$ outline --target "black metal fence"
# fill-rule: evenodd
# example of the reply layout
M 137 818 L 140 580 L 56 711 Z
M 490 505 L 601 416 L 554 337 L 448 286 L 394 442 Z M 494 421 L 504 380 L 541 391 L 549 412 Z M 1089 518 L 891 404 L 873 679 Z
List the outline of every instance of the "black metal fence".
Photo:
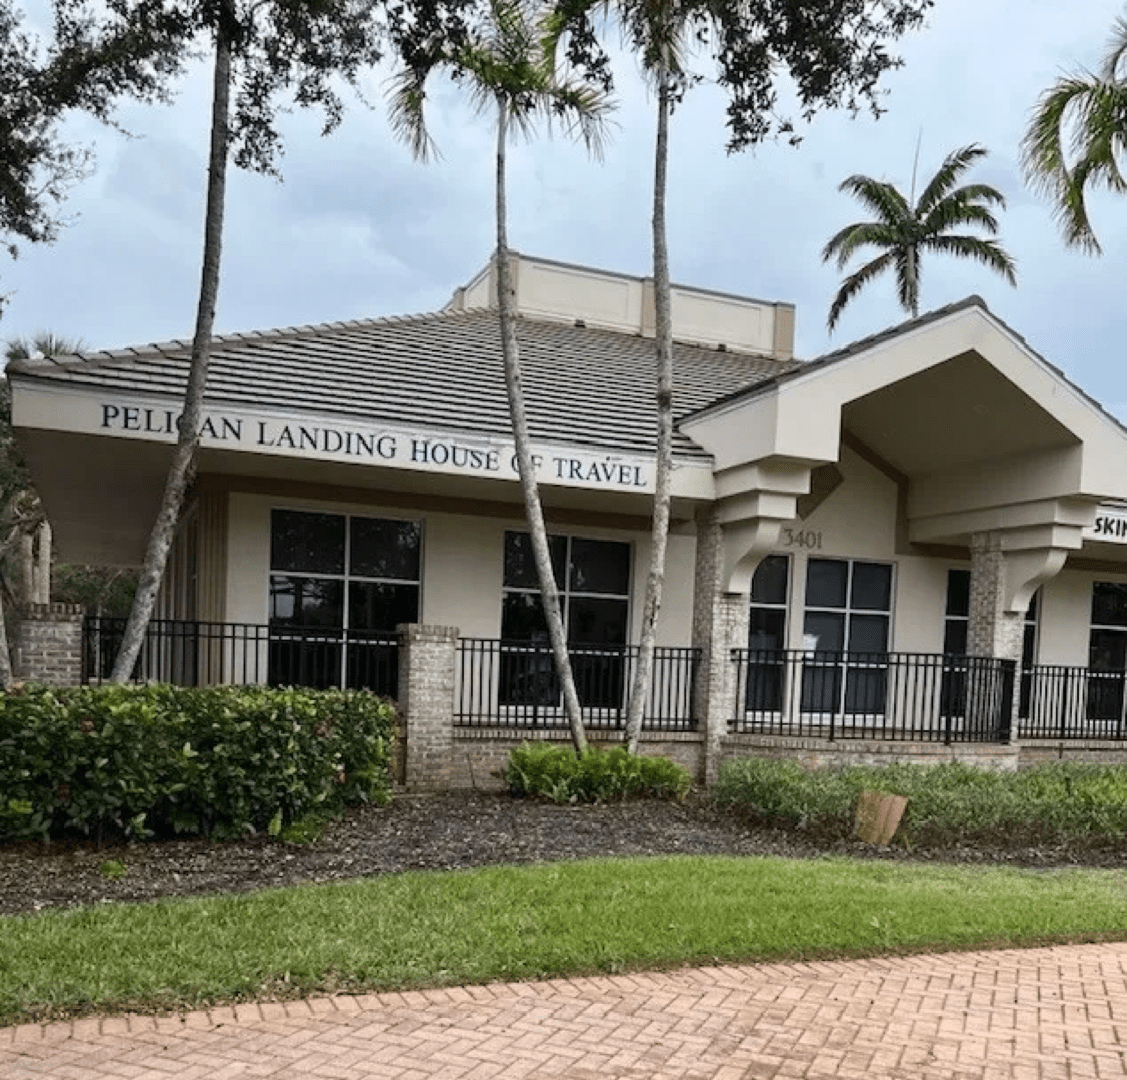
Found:
M 1013 661 L 974 657 L 895 653 L 840 653 L 780 650 L 733 650 L 732 658 L 737 667 L 736 708 L 729 729 L 735 732 L 828 738 L 944 742 L 1008 742 L 1012 720 L 1015 666 Z
M 1023 673 L 1023 683 L 1028 682 L 1028 692 L 1023 692 L 1019 737 L 1025 739 L 1042 739 L 1047 738 L 1067 740 L 1088 739 L 1127 740 L 1127 671 L 1099 671 L 1086 668 L 1044 665 L 1032 667 Z
M 398 695 L 398 635 L 335 629 L 279 628 L 264 625 L 173 620 L 151 620 L 133 676 L 134 681 L 159 681 L 185 686 L 229 684 L 258 684 L 315 688 L 364 688 L 394 698 Z M 83 655 L 83 682 L 98 684 L 109 677 L 123 637 L 125 619 L 88 616 L 84 624 Z
M 454 724 L 461 726 L 555 727 L 566 725 L 551 648 L 546 644 L 463 637 L 458 645 L 458 687 Z M 638 646 L 572 646 L 569 653 L 584 723 L 591 729 L 621 729 L 624 725 L 638 652 Z M 689 648 L 657 647 L 654 654 L 652 687 L 643 716 L 643 730 L 695 730 L 697 723 L 693 711 L 694 689 L 701 650 Z

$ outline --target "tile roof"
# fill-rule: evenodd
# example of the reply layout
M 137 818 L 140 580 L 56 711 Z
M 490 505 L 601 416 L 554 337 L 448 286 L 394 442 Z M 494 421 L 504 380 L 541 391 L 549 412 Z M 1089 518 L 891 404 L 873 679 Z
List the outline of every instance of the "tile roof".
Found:
M 208 377 L 208 401 L 213 407 L 278 408 L 395 424 L 504 437 L 510 432 L 496 311 L 478 309 L 215 337 Z M 531 435 L 538 440 L 633 452 L 652 451 L 655 435 L 652 338 L 524 317 L 517 322 Z M 10 363 L 10 373 L 80 387 L 182 396 L 187 376 L 190 342 L 175 341 L 147 347 Z M 680 417 L 798 366 L 795 362 L 719 349 L 677 344 L 675 348 L 675 415 Z M 686 436 L 676 435 L 674 451 L 683 456 L 706 457 Z

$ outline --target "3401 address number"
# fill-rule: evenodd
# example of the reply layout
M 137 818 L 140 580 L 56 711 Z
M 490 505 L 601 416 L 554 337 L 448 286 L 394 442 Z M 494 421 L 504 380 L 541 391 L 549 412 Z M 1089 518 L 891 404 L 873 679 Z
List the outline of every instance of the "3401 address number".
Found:
M 782 532 L 782 541 L 784 546 L 815 550 L 821 550 L 823 546 L 823 535 L 821 530 L 799 530 L 783 527 Z

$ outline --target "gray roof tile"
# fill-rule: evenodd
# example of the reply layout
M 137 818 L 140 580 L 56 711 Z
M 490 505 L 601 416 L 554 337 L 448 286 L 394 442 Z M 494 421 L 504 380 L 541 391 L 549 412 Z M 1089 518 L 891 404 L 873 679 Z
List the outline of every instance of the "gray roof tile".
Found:
M 496 312 L 485 309 L 293 328 L 260 334 L 227 334 L 214 339 L 208 382 L 208 400 L 213 406 L 275 407 L 409 427 L 413 425 L 505 437 L 509 424 Z M 522 317 L 517 323 L 530 428 L 534 439 L 634 452 L 652 451 L 654 440 L 654 344 L 651 338 Z M 171 342 L 142 349 L 80 354 L 55 361 L 22 361 L 8 365 L 13 374 L 109 391 L 134 389 L 180 396 L 186 383 L 190 342 Z M 680 344 L 675 346 L 675 412 L 678 418 L 800 365 L 756 355 Z M 680 455 L 705 456 L 687 437 L 677 434 L 674 448 Z

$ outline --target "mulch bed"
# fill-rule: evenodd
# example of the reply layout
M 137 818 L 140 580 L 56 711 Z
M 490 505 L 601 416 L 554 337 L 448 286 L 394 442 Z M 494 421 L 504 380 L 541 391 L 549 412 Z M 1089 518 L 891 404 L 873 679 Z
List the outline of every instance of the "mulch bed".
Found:
M 876 848 L 852 839 L 820 842 L 799 832 L 761 827 L 696 795 L 681 804 L 647 801 L 564 807 L 485 792 L 456 792 L 429 795 L 397 795 L 387 808 L 362 807 L 329 826 L 315 842 L 298 846 L 256 836 L 239 842 L 213 843 L 200 839 L 101 846 L 79 843 L 0 845 L 0 915 L 111 901 L 127 901 L 239 891 L 416 870 L 450 870 L 505 863 L 543 862 L 577 858 L 679 854 L 809 857 L 832 855 L 1007 864 L 1046 868 L 1082 865 L 1127 867 L 1127 850 L 1081 851 L 1064 848 L 958 847 L 933 851 Z M 98 867 L 114 862 L 124 865 L 124 875 L 113 881 Z

